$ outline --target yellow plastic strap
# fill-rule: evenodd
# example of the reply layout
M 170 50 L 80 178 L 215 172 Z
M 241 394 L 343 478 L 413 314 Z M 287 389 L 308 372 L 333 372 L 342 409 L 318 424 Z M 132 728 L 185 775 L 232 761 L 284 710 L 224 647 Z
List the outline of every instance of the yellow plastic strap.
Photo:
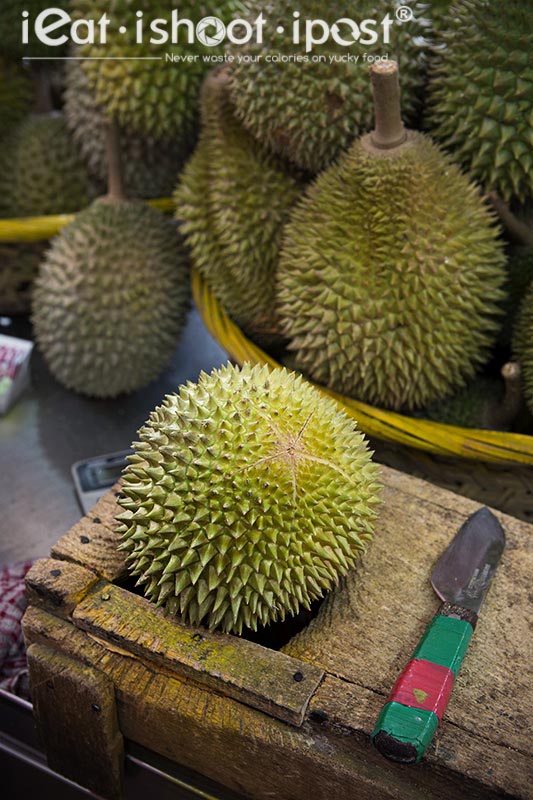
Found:
M 74 214 L 19 218 L 0 220 L 0 243 L 16 243 L 37 241 L 50 239 L 58 233 L 63 227 L 74 219 Z M 153 207 L 165 212 L 173 210 L 173 198 L 160 198 L 147 202 Z
M 463 428 L 410 417 L 371 406 L 338 394 L 323 387 L 317 386 L 320 391 L 334 398 L 357 423 L 360 429 L 370 436 L 436 454 L 493 463 L 533 465 L 533 436 Z M 257 364 L 267 364 L 273 367 L 280 366 L 275 360 L 246 338 L 239 328 L 231 321 L 219 305 L 204 279 L 196 269 L 192 272 L 192 289 L 195 302 L 206 326 L 212 335 L 228 353 L 231 359 L 242 365 L 246 361 Z

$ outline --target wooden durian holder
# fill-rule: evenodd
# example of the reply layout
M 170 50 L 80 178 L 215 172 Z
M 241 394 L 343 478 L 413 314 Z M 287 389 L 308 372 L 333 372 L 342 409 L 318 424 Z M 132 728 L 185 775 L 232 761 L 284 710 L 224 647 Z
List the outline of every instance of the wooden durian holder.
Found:
M 479 507 L 476 503 L 384 466 L 384 492 L 374 540 L 365 557 L 324 601 L 315 617 L 279 651 L 230 635 L 185 626 L 127 588 L 124 555 L 117 550 L 116 524 L 118 485 L 52 548 L 51 557 L 37 562 L 26 576 L 29 606 L 23 621 L 36 723 L 51 767 L 105 798 L 120 798 L 123 755 L 133 741 L 252 800 L 394 800 L 485 800 L 498 797 L 533 798 L 533 744 L 530 734 L 533 705 L 531 689 L 529 589 L 533 570 L 532 525 L 498 513 L 507 535 L 507 547 L 490 590 L 444 720 L 422 763 L 416 766 L 397 765 L 383 758 L 371 745 L 370 734 L 388 693 L 439 605 L 428 581 L 434 563 L 465 519 Z
M 427 581 L 433 564 L 465 518 L 479 507 L 476 503 L 384 467 L 384 500 L 373 544 L 362 564 L 326 599 L 317 616 L 279 652 L 233 636 L 188 627 L 170 619 L 123 585 L 126 573 L 123 557 L 116 549 L 116 488 L 52 548 L 51 558 L 38 561 L 27 576 L 29 606 L 24 622 L 36 723 L 52 767 L 104 797 L 120 798 L 123 754 L 131 740 L 211 778 L 241 795 L 259 800 L 314 800 L 398 798 L 410 800 L 508 797 L 533 798 L 531 723 L 532 716 L 528 591 L 532 569 L 531 526 L 500 514 L 509 541 L 444 721 L 424 761 L 416 767 L 396 765 L 383 759 L 371 746 L 369 735 L 388 692 L 439 604 Z M 393 455 L 402 470 L 417 471 L 436 464 L 432 479 L 474 496 L 479 491 L 483 502 L 518 516 L 530 514 L 533 437 L 468 430 L 405 417 L 334 395 L 371 438 L 384 462 Z M 246 338 L 221 310 L 199 273 L 192 276 L 195 303 L 209 329 L 235 362 L 276 363 Z M 0 221 L 0 241 L 35 241 L 52 236 L 73 217 Z M 170 199 L 152 203 L 163 210 L 171 209 Z M 452 463 L 441 470 L 441 458 Z

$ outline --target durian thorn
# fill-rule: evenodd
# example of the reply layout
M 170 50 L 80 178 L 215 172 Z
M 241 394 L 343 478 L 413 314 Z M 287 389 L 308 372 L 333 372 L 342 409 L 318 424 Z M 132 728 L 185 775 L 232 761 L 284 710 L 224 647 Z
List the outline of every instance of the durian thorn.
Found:
M 407 133 L 404 127 L 401 117 L 400 91 L 398 65 L 395 61 L 385 60 L 372 65 L 370 71 L 374 99 L 375 121 L 375 128 L 370 136 L 372 144 L 378 149 L 389 150 L 397 147 L 404 143 L 407 137 Z
M 110 118 L 107 122 L 106 131 L 106 146 L 107 168 L 108 183 L 106 200 L 111 201 L 122 201 L 125 199 L 123 175 L 123 168 L 121 155 L 120 134 L 118 124 L 114 118 Z
M 516 362 L 507 362 L 500 371 L 505 383 L 505 393 L 502 402 L 492 404 L 487 413 L 486 425 L 492 429 L 508 429 L 521 411 L 523 399 L 521 381 L 521 372 L 520 365 Z
M 519 244 L 526 246 L 533 246 L 533 229 L 516 217 L 507 204 L 496 192 L 490 192 L 488 197 L 502 224 L 511 238 Z

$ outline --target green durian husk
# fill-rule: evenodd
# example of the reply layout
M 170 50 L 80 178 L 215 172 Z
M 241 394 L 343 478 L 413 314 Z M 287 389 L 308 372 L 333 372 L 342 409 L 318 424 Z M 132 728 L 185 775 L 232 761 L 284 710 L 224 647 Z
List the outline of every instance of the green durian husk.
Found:
M 451 8 L 447 25 L 441 33 L 439 54 L 429 92 L 429 108 L 427 120 L 430 131 L 481 184 L 485 190 L 495 190 L 506 200 L 516 199 L 522 202 L 533 197 L 533 65 L 530 58 L 531 46 L 530 40 L 531 6 L 529 0 L 514 0 L 510 2 L 478 0 L 459 0 Z
M 521 303 L 514 330 L 513 337 L 513 351 L 514 357 L 519 363 L 522 371 L 522 375 L 524 396 L 526 403 L 530 412 L 533 413 L 533 281 L 529 287 Z
M 177 138 L 182 146 L 194 141 L 198 122 L 198 101 L 202 81 L 212 64 L 203 60 L 203 56 L 223 54 L 223 46 L 208 48 L 197 43 L 189 45 L 186 38 L 178 45 L 165 45 L 149 44 L 146 32 L 144 44 L 135 42 L 137 11 L 144 12 L 145 19 L 171 19 L 172 6 L 162 0 L 138 0 L 133 6 L 130 0 L 115 0 L 113 14 L 127 28 L 127 34 L 122 34 L 117 30 L 109 30 L 106 44 L 80 45 L 79 55 L 94 58 L 100 56 L 127 58 L 132 57 L 138 60 L 86 60 L 81 63 L 99 105 L 124 128 L 141 135 L 165 139 Z M 179 5 L 179 18 L 192 20 L 195 25 L 206 16 L 215 16 L 227 23 L 244 12 L 240 0 L 217 0 L 213 3 L 188 1 Z M 108 9 L 108 0 L 72 0 L 73 16 L 98 20 Z M 166 57 L 171 55 L 176 57 L 199 56 L 198 60 L 185 63 L 165 63 Z M 139 60 L 156 57 L 163 60 Z
M 68 388 L 93 397 L 113 397 L 139 389 L 158 376 L 170 360 L 183 327 L 189 304 L 188 264 L 174 224 L 157 211 L 140 201 L 109 201 L 102 198 L 81 212 L 54 240 L 43 263 L 33 293 L 33 323 L 38 344 L 53 375 Z
M 183 385 L 177 394 L 167 396 L 141 429 L 122 482 L 120 529 L 129 567 L 149 599 L 191 624 L 237 633 L 292 616 L 336 585 L 363 553 L 372 536 L 378 498 L 378 468 L 372 462 L 364 437 L 354 427 L 354 422 L 336 404 L 294 373 L 245 364 L 242 369 L 230 365 L 201 376 L 197 384 Z
M 123 170 L 124 190 L 128 197 L 156 198 L 169 196 L 174 188 L 178 174 L 190 152 L 190 147 L 172 139 L 163 141 L 152 136 L 140 136 L 122 128 L 119 132 Z M 90 171 L 99 181 L 104 182 L 107 176 L 106 136 L 106 117 L 89 86 L 87 77 L 78 61 L 70 61 L 67 68 L 64 112 L 69 129 Z
M 302 20 L 321 19 L 332 25 L 338 20 L 347 16 L 361 20 L 368 17 L 379 21 L 394 10 L 388 0 L 366 1 L 356 3 L 356 13 L 346 13 L 347 5 L 337 0 L 326 4 L 320 0 L 302 0 L 297 6 L 289 0 L 266 3 L 256 0 L 249 7 L 250 18 L 254 20 L 260 11 L 264 11 L 272 34 L 263 45 L 256 44 L 234 47 L 231 51 L 236 60 L 239 56 L 262 57 L 257 63 L 235 62 L 232 66 L 232 96 L 238 118 L 256 139 L 274 152 L 315 175 L 332 163 L 358 135 L 372 128 L 373 118 L 372 92 L 368 78 L 368 62 L 349 63 L 329 62 L 329 56 L 364 55 L 387 55 L 399 63 L 402 85 L 403 108 L 406 121 L 414 121 L 419 113 L 421 90 L 425 80 L 425 51 L 420 38 L 425 29 L 414 19 L 402 25 L 395 21 L 391 28 L 391 43 L 385 46 L 380 37 L 376 44 L 346 48 L 331 41 L 314 49 L 312 55 L 326 55 L 327 63 L 268 63 L 265 57 L 279 52 L 287 56 L 298 54 L 305 56 L 305 44 L 295 45 L 293 41 L 293 11 L 300 11 Z M 287 33 L 281 36 L 275 31 L 281 24 Z M 416 3 L 403 3 L 414 8 Z
M 36 114 L 28 117 L 12 131 L 11 135 L 4 141 L 0 156 L 0 214 L 5 217 L 17 217 L 46 215 L 76 212 L 85 206 L 97 195 L 99 186 L 91 178 L 70 136 L 63 115 L 57 112 L 46 114 Z
M 289 169 L 275 156 L 265 151 L 235 119 L 228 91 L 227 73 L 223 70 L 212 74 L 206 81 L 202 94 L 202 129 L 200 141 L 193 157 L 185 169 L 175 193 L 176 215 L 182 222 L 182 228 L 195 265 L 205 277 L 215 295 L 226 311 L 249 336 L 266 346 L 278 343 L 281 339 L 275 307 L 276 271 L 283 232 L 291 210 L 302 194 L 305 183 L 301 175 Z
M 492 378 L 480 376 L 470 382 L 460 390 L 454 394 L 434 403 L 421 411 L 418 416 L 446 424 L 464 428 L 484 429 L 489 430 L 494 428 L 491 413 L 493 406 L 501 402 L 504 395 L 504 387 L 502 382 Z
M 487 359 L 498 328 L 505 259 L 494 218 L 475 186 L 424 134 L 409 132 L 405 144 L 391 150 L 376 151 L 369 135 L 356 142 L 338 163 L 321 174 L 295 209 L 286 228 L 278 272 L 278 309 L 299 369 L 320 384 L 373 405 L 394 409 L 412 410 L 423 407 L 461 387 Z

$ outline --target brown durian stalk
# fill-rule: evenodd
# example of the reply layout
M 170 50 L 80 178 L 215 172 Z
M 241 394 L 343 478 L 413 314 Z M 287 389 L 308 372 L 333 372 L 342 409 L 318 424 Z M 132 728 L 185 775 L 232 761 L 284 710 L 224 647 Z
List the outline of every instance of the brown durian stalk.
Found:
M 375 105 L 375 129 L 357 140 L 333 166 L 321 173 L 293 212 L 285 231 L 278 271 L 278 305 L 282 326 L 299 370 L 318 383 L 372 405 L 406 411 L 423 408 L 461 389 L 485 364 L 498 328 L 499 302 L 503 299 L 504 255 L 493 213 L 487 206 L 476 185 L 425 134 L 404 128 L 401 112 L 398 65 L 384 60 L 370 69 Z

